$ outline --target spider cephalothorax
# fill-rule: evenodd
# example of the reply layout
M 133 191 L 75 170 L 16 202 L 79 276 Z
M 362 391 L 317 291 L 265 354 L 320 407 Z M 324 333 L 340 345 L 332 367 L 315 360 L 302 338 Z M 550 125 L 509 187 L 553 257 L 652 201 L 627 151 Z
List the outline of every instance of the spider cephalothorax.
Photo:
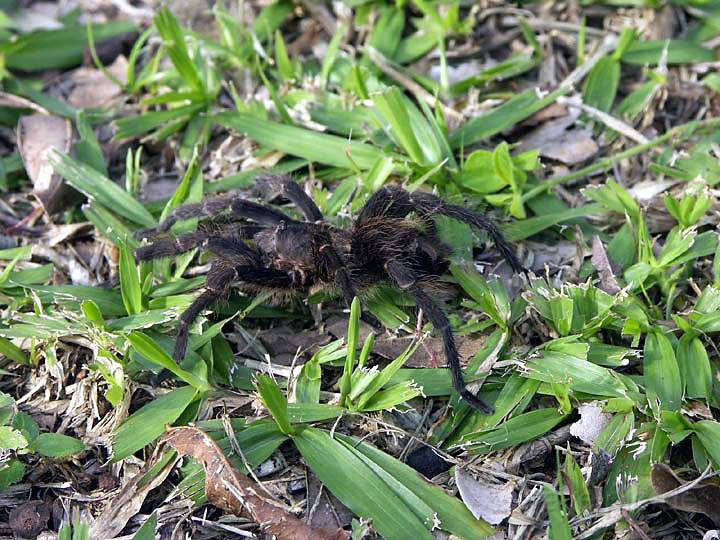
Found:
M 449 249 L 437 236 L 434 216 L 441 215 L 467 223 L 488 233 L 497 248 L 516 272 L 523 270 L 512 249 L 489 219 L 464 207 L 450 204 L 427 192 L 410 192 L 398 187 L 385 187 L 370 197 L 350 229 L 339 229 L 324 221 L 321 212 L 309 196 L 288 176 L 267 176 L 259 179 L 259 184 L 274 190 L 299 208 L 307 221 L 295 220 L 273 207 L 249 201 L 233 193 L 207 199 L 200 203 L 179 207 L 157 228 L 139 232 L 139 237 L 153 237 L 168 232 L 175 222 L 203 216 L 216 223 L 223 218 L 224 224 L 215 232 L 200 231 L 169 239 L 161 239 L 139 248 L 135 254 L 140 261 L 176 255 L 198 247 L 210 251 L 214 256 L 203 291 L 181 316 L 174 357 L 178 362 L 185 357 L 190 326 L 200 313 L 227 295 L 231 286 L 237 286 L 248 293 L 270 290 L 282 296 L 290 294 L 305 295 L 317 289 L 330 288 L 337 290 L 348 306 L 357 294 L 383 282 L 408 292 L 442 337 L 455 388 L 472 406 L 487 412 L 493 410 L 466 388 L 455 342 L 447 316 L 427 291 L 447 269 Z M 379 323 L 372 315 L 365 315 L 366 321 L 379 328 Z

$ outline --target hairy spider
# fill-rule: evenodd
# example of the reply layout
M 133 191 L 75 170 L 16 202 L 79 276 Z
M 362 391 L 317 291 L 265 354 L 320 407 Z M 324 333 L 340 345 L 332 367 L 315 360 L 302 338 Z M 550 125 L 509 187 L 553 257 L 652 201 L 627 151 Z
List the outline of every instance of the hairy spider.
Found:
M 464 222 L 487 232 L 505 259 L 516 273 L 523 270 L 512 249 L 489 218 L 466 208 L 448 203 L 427 192 L 410 192 L 398 187 L 384 187 L 369 198 L 350 229 L 339 229 L 324 221 L 319 208 L 297 183 L 287 176 L 263 176 L 257 184 L 269 188 L 298 207 L 307 221 L 297 221 L 274 207 L 246 200 L 236 193 L 229 193 L 177 208 L 157 228 L 140 231 L 138 237 L 151 238 L 168 232 L 176 222 L 193 218 L 206 218 L 216 225 L 224 215 L 226 220 L 218 232 L 198 231 L 168 239 L 159 239 L 135 250 L 139 261 L 174 256 L 200 247 L 214 254 L 204 290 L 181 315 L 173 359 L 179 362 L 185 357 L 190 326 L 200 313 L 227 295 L 232 284 L 249 294 L 270 290 L 282 296 L 307 294 L 316 290 L 330 288 L 337 290 L 348 307 L 357 294 L 382 283 L 388 283 L 408 293 L 442 337 L 454 386 L 462 397 L 475 408 L 488 413 L 493 410 L 466 387 L 451 326 L 442 308 L 433 300 L 428 290 L 448 268 L 449 248 L 438 239 L 434 216 L 441 215 Z M 377 328 L 381 325 L 371 314 L 365 320 Z

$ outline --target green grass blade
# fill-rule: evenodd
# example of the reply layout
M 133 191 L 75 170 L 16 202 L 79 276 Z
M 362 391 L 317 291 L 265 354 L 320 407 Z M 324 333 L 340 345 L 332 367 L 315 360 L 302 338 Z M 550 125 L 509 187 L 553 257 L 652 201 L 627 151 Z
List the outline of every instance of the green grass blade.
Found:
M 56 171 L 67 180 L 69 184 L 86 195 L 91 200 L 96 200 L 107 208 L 111 208 L 118 214 L 137 224 L 147 227 L 152 227 L 156 224 L 151 214 L 125 190 L 99 172 L 67 155 L 55 151 L 51 154 L 50 161 Z
M 113 438 L 113 461 L 117 462 L 129 456 L 152 442 L 165 432 L 166 425 L 174 423 L 197 396 L 196 390 L 191 386 L 186 386 L 174 390 L 155 399 L 131 415 L 118 429 Z
M 383 152 L 367 144 L 352 141 L 336 136 L 318 132 L 294 126 L 290 126 L 259 118 L 247 113 L 233 112 L 217 114 L 214 118 L 221 125 L 247 135 L 263 145 L 307 160 L 334 166 L 352 169 L 355 165 L 363 170 L 370 170 L 376 162 L 384 156 Z

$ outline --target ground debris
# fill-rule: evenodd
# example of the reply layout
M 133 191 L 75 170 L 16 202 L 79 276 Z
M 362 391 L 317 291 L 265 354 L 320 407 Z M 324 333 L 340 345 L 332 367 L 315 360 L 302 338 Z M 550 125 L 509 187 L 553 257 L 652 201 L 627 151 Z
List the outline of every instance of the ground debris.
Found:
M 266 530 L 280 540 L 322 540 L 337 540 L 350 538 L 348 534 L 341 529 L 331 530 L 314 528 L 304 523 L 275 501 L 262 494 L 262 488 L 231 465 L 218 446 L 208 435 L 196 428 L 173 428 L 166 436 L 164 440 L 182 456 L 191 456 L 203 464 L 207 476 L 205 489 L 209 501 L 220 508 L 238 515 L 247 515 L 257 522 L 262 530 Z

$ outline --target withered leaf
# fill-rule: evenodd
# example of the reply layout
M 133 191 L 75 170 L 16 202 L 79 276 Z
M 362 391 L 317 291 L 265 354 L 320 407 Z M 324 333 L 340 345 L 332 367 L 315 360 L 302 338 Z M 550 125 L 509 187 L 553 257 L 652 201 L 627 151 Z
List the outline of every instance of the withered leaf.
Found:
M 82 67 L 73 71 L 72 78 L 75 86 L 68 97 L 68 102 L 74 107 L 82 109 L 91 108 L 101 108 L 110 106 L 115 98 L 122 94 L 122 89 L 99 69 Z M 120 82 L 126 85 L 128 60 L 123 56 L 118 56 L 114 63 L 107 68 L 108 72 Z
M 171 445 L 181 456 L 191 456 L 202 464 L 206 473 L 206 496 L 212 504 L 224 510 L 235 514 L 248 516 L 258 523 L 261 528 L 280 540 L 343 540 L 349 538 L 349 534 L 341 529 L 332 530 L 315 528 L 307 524 L 290 513 L 277 502 L 262 494 L 258 484 L 248 478 L 231 464 L 215 441 L 201 430 L 193 427 L 172 428 L 163 440 Z
M 720 485 L 705 483 L 701 483 L 696 486 L 680 494 L 668 498 L 664 501 L 674 509 L 682 511 L 702 513 L 711 519 L 716 525 L 720 525 L 720 506 L 718 502 L 720 498 Z M 652 485 L 658 494 L 662 494 L 680 487 L 687 483 L 676 475 L 667 464 L 658 463 L 653 466 L 651 474 Z
M 594 236 L 592 243 L 592 256 L 591 261 L 593 265 L 597 270 L 600 278 L 600 288 L 609 294 L 613 295 L 621 290 L 613 271 L 608 257 L 602 242 L 598 236 Z
M 146 464 L 144 470 L 138 473 L 119 490 L 108 502 L 101 513 L 93 522 L 90 531 L 90 538 L 111 538 L 119 534 L 133 516 L 139 512 L 149 493 L 163 482 L 173 469 L 177 460 L 172 458 L 160 471 L 153 472 L 153 468 L 163 459 L 159 454 Z
M 472 475 L 461 467 L 457 467 L 455 477 L 456 484 L 463 502 L 477 519 L 481 518 L 493 525 L 497 525 L 509 516 L 512 510 L 512 495 L 515 488 L 513 481 L 503 484 L 495 484 L 475 479 Z
M 21 117 L 17 129 L 17 145 L 28 175 L 34 187 L 33 193 L 39 199 L 47 213 L 53 213 L 62 209 L 67 202 L 73 190 L 65 184 L 61 177 L 55 173 L 53 167 L 49 161 L 50 152 L 55 149 L 65 153 L 69 152 L 72 142 L 72 126 L 68 120 L 58 117 L 39 113 Z

